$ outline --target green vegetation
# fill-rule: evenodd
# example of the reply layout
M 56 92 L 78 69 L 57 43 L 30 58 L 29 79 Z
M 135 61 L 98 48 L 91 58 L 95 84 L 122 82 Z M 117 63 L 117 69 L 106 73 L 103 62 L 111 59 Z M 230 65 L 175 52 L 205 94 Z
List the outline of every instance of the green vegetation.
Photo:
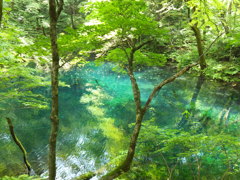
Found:
M 95 176 L 102 180 L 121 179 L 195 179 L 199 180 L 223 179 L 236 180 L 240 178 L 240 133 L 240 111 L 238 107 L 240 82 L 240 0 L 189 0 L 185 1 L 173 0 L 30 0 L 0 0 L 0 149 L 0 179 L 7 180 L 20 179 L 89 179 Z M 7 128 L 6 119 L 11 120 L 12 137 L 16 132 L 15 145 Z M 20 147 L 24 155 L 23 160 L 21 153 L 16 144 Z M 32 176 L 23 175 L 28 173 Z
M 41 178 L 28 176 L 29 175 L 20 175 L 22 176 L 14 177 L 10 177 L 6 176 L 0 179 L 5 180 L 41 180 Z

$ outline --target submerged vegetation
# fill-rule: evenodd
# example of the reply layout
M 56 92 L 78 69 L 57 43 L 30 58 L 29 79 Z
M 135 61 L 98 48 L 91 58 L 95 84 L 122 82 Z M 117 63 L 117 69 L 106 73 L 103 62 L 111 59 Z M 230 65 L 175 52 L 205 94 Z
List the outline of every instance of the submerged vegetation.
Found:
M 240 178 L 240 136 L 239 132 L 240 124 L 239 94 L 240 82 L 240 0 L 234 0 L 91 0 L 0 0 L 0 156 L 0 179 L 6 180 L 71 179 L 98 179 L 105 180 L 118 179 L 141 180 L 150 179 L 155 180 L 168 179 L 185 180 L 189 179 L 203 180 L 207 179 L 236 180 Z

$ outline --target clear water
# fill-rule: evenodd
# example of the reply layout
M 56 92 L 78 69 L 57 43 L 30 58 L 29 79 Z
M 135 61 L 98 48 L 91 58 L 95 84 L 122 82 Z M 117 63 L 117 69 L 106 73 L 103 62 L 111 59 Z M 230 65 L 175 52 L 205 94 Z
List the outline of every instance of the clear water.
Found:
M 127 75 L 117 73 L 112 71 L 113 64 L 105 64 L 97 67 L 92 64 L 88 64 L 83 68 L 63 73 L 61 79 L 70 85 L 70 87 L 60 87 L 60 128 L 58 140 L 57 167 L 57 179 L 70 179 L 88 171 L 97 169 L 122 152 L 126 150 L 131 129 L 127 125 L 134 122 L 134 105 L 130 81 Z M 50 122 L 49 118 L 50 110 L 39 110 L 14 108 L 8 113 L 12 117 L 16 133 L 19 138 L 23 143 L 28 152 L 30 161 L 36 173 L 44 177 L 47 171 L 47 157 Z M 162 89 L 154 99 L 150 108 L 146 115 L 145 120 L 154 118 L 159 126 L 164 127 L 176 127 L 176 124 L 181 121 L 184 111 L 188 108 L 194 92 L 197 81 L 197 77 L 186 74 Z M 240 99 L 237 90 L 228 85 L 212 81 L 205 81 L 202 86 L 197 98 L 194 118 L 201 118 L 204 113 L 209 115 L 215 121 L 223 121 L 222 124 L 228 124 L 240 119 L 240 108 L 239 103 Z M 21 174 L 25 169 L 22 160 L 22 156 L 15 144 L 11 140 L 5 120 L 6 112 L 2 112 L 0 124 L 0 176 Z M 172 69 L 150 68 L 139 69 L 136 75 L 141 91 L 142 103 L 145 102 L 153 87 L 160 81 L 173 74 L 176 71 Z M 42 93 L 47 97 L 50 97 L 49 88 L 37 90 Z

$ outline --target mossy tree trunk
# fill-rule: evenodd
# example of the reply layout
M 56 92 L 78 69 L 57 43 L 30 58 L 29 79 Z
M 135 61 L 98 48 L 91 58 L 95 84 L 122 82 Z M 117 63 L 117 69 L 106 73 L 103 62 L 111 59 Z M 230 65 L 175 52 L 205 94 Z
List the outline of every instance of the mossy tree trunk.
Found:
M 193 20 L 191 16 L 191 14 L 195 12 L 196 11 L 196 7 L 191 8 L 193 9 L 188 8 L 188 11 L 187 11 L 190 24 L 191 24 L 190 26 L 192 30 L 194 33 L 195 38 L 196 38 L 198 54 L 199 56 L 199 62 L 201 70 L 204 70 L 207 66 L 206 60 L 205 59 L 204 48 L 201 32 L 199 28 L 198 29 L 198 24 L 197 22 L 193 24 L 192 22 Z
M 56 174 L 56 147 L 58 131 L 59 121 L 58 112 L 59 108 L 58 101 L 58 92 L 59 78 L 58 80 L 59 72 L 59 57 L 57 39 L 57 22 L 60 14 L 63 8 L 63 0 L 58 1 L 54 0 L 49 0 L 49 5 L 50 27 L 50 36 L 51 42 L 52 58 L 51 75 L 52 97 L 52 103 L 50 119 L 51 119 L 51 129 L 49 143 L 49 159 L 48 163 L 49 169 L 49 180 L 55 180 Z
M 197 65 L 199 63 L 195 63 L 187 66 L 180 71 L 174 75 L 163 81 L 156 86 L 155 86 L 150 95 L 144 106 L 141 105 L 141 96 L 138 84 L 135 77 L 133 72 L 134 70 L 134 53 L 146 44 L 150 42 L 151 41 L 148 41 L 134 48 L 132 48 L 130 53 L 128 57 L 128 63 L 127 67 L 128 75 L 130 79 L 132 87 L 132 88 L 136 110 L 136 115 L 135 124 L 131 138 L 129 146 L 127 155 L 124 161 L 117 167 L 112 171 L 107 174 L 100 179 L 103 180 L 111 180 L 119 176 L 125 172 L 129 171 L 134 157 L 138 138 L 145 113 L 146 113 L 151 102 L 154 97 L 161 88 L 167 84 L 173 81 L 178 77 L 185 73 L 186 72 L 192 67 Z
M 196 24 L 192 26 L 191 27 L 191 28 L 193 31 L 196 39 L 198 52 L 199 57 L 199 61 L 201 69 L 203 70 L 207 67 L 204 51 L 204 47 L 202 42 L 202 38 L 200 29 L 198 28 Z

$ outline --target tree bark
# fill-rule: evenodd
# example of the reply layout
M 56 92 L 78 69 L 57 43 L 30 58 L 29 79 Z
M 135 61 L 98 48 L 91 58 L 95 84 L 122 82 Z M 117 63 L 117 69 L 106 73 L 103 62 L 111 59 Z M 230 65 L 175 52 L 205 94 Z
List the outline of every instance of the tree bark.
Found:
M 191 26 L 191 28 L 193 31 L 196 39 L 198 52 L 199 56 L 199 61 L 201 69 L 204 70 L 207 66 L 205 58 L 205 55 L 203 50 L 204 48 L 202 43 L 202 39 L 200 29 L 196 26 L 198 25 L 195 25 Z
M 59 111 L 58 98 L 58 94 L 59 78 L 58 80 L 59 72 L 59 57 L 57 39 L 57 21 L 63 7 L 63 0 L 60 1 L 60 5 L 59 3 L 57 8 L 55 0 L 49 0 L 49 6 L 50 26 L 50 32 L 51 46 L 52 56 L 51 77 L 52 95 L 51 116 L 50 114 L 51 124 L 51 129 L 49 141 L 49 160 L 48 164 L 49 168 L 49 180 L 55 180 L 56 174 L 56 147 L 58 131 L 59 121 L 58 113 Z
M 135 153 L 135 149 L 136 147 L 137 141 L 141 127 L 142 121 L 145 114 L 141 112 L 136 114 L 136 120 L 132 136 L 131 137 L 130 145 L 129 145 L 127 157 L 126 158 L 122 165 L 123 171 L 125 171 L 125 172 L 129 170 Z
M 129 62 L 128 69 L 128 75 L 130 79 L 132 87 L 136 109 L 136 117 L 135 124 L 132 136 L 131 137 L 130 144 L 128 150 L 127 156 L 123 163 L 122 162 L 121 168 L 124 172 L 128 171 L 130 168 L 135 152 L 136 145 L 139 134 L 141 128 L 141 124 L 145 113 L 143 113 L 141 105 L 141 96 L 138 84 L 134 75 L 133 70 L 134 54 L 136 50 L 135 49 L 131 49 L 133 50 L 130 52 L 129 60 L 127 61 Z
M 0 29 L 2 25 L 3 9 L 3 0 L 0 0 Z
M 71 23 L 72 29 L 76 29 L 76 27 L 74 23 L 74 13 L 72 12 L 70 16 L 71 20 Z
M 15 143 L 19 148 L 22 151 L 23 155 L 23 159 L 26 166 L 27 167 L 28 175 L 30 175 L 31 170 L 31 166 L 29 162 L 28 161 L 27 157 L 27 153 L 24 147 L 21 142 L 17 137 L 15 134 L 14 129 L 14 127 L 10 118 L 6 118 L 7 120 L 10 132 L 11 135 Z
M 130 53 L 130 55 L 128 59 L 128 74 L 131 82 L 134 98 L 136 109 L 136 119 L 134 129 L 132 134 L 128 151 L 126 158 L 121 164 L 121 165 L 111 172 L 101 178 L 103 180 L 111 180 L 119 176 L 124 172 L 127 172 L 130 168 L 135 152 L 137 141 L 141 127 L 141 124 L 145 113 L 142 113 L 141 102 L 141 97 L 139 88 L 135 77 L 133 72 L 133 68 L 134 56 L 135 51 L 133 48 Z
M 125 172 L 129 171 L 135 154 L 135 152 L 137 141 L 140 131 L 142 122 L 144 115 L 143 113 L 139 113 L 141 114 L 136 114 L 136 120 L 133 132 L 131 137 L 130 144 L 129 146 L 127 155 L 124 161 L 116 168 L 112 171 L 107 174 L 100 179 L 102 180 L 111 180 L 118 177 L 119 176 Z
M 46 36 L 48 35 L 46 34 L 44 26 L 42 25 L 41 27 L 43 35 Z
M 194 23 L 196 24 L 191 25 L 191 28 L 193 31 L 196 39 L 198 52 L 199 56 L 199 61 L 201 70 L 204 70 L 207 66 L 205 58 L 204 49 L 204 47 L 202 43 L 202 38 L 201 33 L 199 28 L 197 27 L 198 23 Z M 191 10 L 192 9 L 188 8 L 188 16 L 190 24 L 192 21 L 191 14 Z M 196 10 L 196 7 L 193 7 L 192 10 L 193 14 Z

